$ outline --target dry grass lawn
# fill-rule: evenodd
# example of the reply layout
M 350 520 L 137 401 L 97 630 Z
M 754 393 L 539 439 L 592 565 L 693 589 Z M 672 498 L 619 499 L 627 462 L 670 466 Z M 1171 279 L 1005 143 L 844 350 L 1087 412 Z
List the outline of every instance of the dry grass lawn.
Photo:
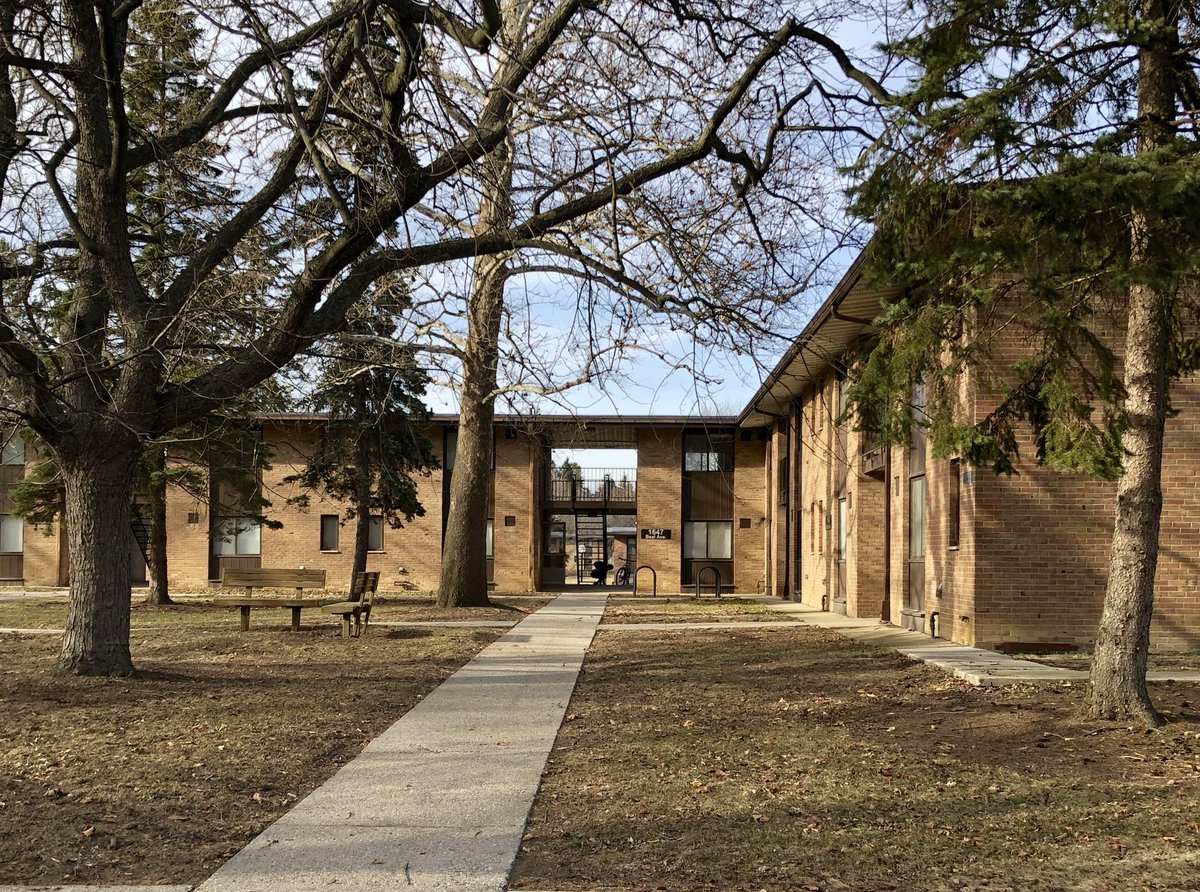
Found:
M 189 607 L 136 611 L 131 644 L 140 675 L 131 679 L 75 679 L 52 674 L 59 638 L 0 636 L 0 703 L 6 716 L 0 734 L 0 883 L 59 884 L 192 883 L 202 880 L 504 630 L 485 629 L 374 629 L 360 639 L 341 641 L 334 623 L 287 633 L 288 611 L 259 611 L 275 616 L 275 627 L 258 619 L 248 634 L 237 633 L 236 612 Z
M 548 598 L 493 599 L 491 608 L 437 609 L 430 598 L 383 597 L 372 611 L 372 621 L 519 621 L 548 602 Z M 162 607 L 146 605 L 135 600 L 131 607 L 131 627 L 135 629 L 168 626 L 238 626 L 238 610 L 225 607 L 213 607 L 211 600 L 189 600 Z M 0 601 L 0 628 L 20 628 L 24 629 L 63 628 L 67 613 L 66 599 L 30 599 Z M 256 609 L 252 614 L 251 627 L 287 627 L 290 622 L 290 611 L 279 609 Z M 340 619 L 310 608 L 302 613 L 302 625 L 338 628 Z M 344 599 L 344 593 L 306 593 L 305 597 L 326 598 L 331 602 Z M 234 590 L 219 594 L 225 597 L 243 597 L 243 592 Z M 284 597 L 291 597 L 293 592 L 277 593 Z
M 747 621 L 781 621 L 789 619 L 788 615 L 771 611 L 763 603 L 749 599 L 732 597 L 695 599 L 682 597 L 681 598 L 610 599 L 603 618 L 604 623 L 693 622 Z
M 1157 733 L 1077 718 L 1082 687 L 977 689 L 901 657 L 815 628 L 624 634 L 601 632 L 590 652 L 536 802 L 514 879 L 514 888 L 545 890 L 746 890 L 853 890 L 921 892 L 925 890 L 1200 890 L 1200 691 L 1191 686 L 1155 686 L 1155 699 L 1174 721 Z

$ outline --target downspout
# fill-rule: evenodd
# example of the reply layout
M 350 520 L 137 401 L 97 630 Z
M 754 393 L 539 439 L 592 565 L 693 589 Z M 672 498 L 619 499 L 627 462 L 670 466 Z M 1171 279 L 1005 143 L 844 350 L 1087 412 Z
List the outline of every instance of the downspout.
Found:
M 891 588 L 892 520 L 891 463 L 892 449 L 891 445 L 884 445 L 884 477 L 883 481 L 884 511 L 884 551 L 883 555 L 884 573 L 882 613 L 881 620 L 890 623 L 892 617 Z

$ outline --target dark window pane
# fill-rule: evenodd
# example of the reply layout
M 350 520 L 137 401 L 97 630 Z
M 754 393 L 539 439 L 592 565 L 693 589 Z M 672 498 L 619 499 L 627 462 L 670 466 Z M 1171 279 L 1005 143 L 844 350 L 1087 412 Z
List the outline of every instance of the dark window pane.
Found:
M 340 524 L 338 515 L 321 515 L 320 547 L 321 551 L 336 551 L 339 547 L 339 540 Z

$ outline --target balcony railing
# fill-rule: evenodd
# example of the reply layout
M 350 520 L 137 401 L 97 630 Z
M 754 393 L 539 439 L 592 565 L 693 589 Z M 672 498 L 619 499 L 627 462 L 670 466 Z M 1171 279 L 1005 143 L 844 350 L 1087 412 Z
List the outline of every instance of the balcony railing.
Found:
M 564 503 L 591 502 L 633 502 L 636 498 L 636 468 L 573 468 L 566 470 L 555 468 L 550 473 L 546 488 L 547 501 Z

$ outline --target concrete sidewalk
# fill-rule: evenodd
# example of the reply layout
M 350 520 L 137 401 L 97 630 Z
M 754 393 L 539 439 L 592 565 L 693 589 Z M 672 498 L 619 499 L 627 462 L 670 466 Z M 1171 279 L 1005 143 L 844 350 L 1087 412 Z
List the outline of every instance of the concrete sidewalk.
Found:
M 855 618 L 822 611 L 802 604 L 762 596 L 754 599 L 767 605 L 770 609 L 796 618 L 807 624 L 823 627 L 863 642 L 893 648 L 903 655 L 939 667 L 976 686 L 1041 683 L 1081 682 L 1087 680 L 1088 672 L 1050 666 L 1030 660 L 1020 659 L 985 649 L 966 646 L 888 625 L 878 620 Z M 1200 672 L 1176 671 L 1155 671 L 1147 673 L 1148 681 L 1200 682 Z
M 502 890 L 518 849 L 543 768 L 556 737 L 581 666 L 605 606 L 604 594 L 585 593 L 562 596 L 528 617 L 438 687 L 322 786 L 305 798 L 197 888 L 201 892 L 290 892 L 302 890 L 489 890 Z M 369 676 L 347 686 L 347 696 L 371 696 Z

